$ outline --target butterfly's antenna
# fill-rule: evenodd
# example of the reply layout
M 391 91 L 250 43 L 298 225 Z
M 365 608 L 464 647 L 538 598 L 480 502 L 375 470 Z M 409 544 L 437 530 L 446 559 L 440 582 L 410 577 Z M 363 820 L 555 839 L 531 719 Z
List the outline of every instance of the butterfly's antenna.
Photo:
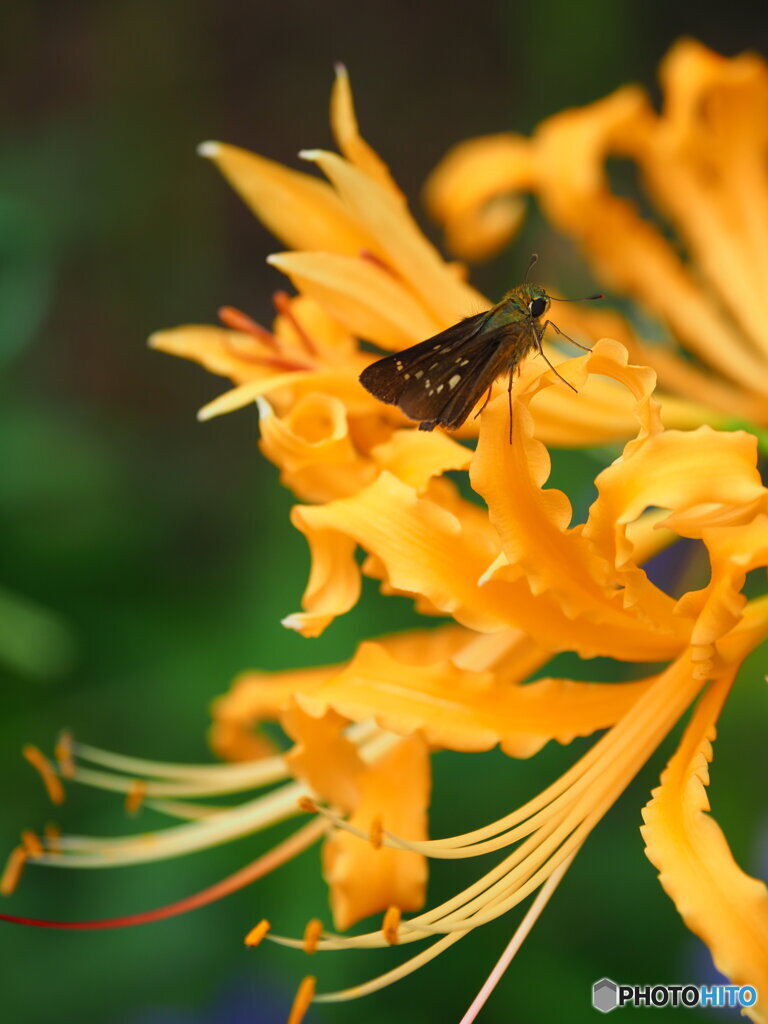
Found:
M 601 294 L 596 294 L 585 297 L 565 299 L 552 296 L 548 296 L 552 301 L 567 302 L 589 301 L 603 299 L 605 295 Z
M 524 281 L 527 282 L 529 277 L 530 272 L 534 266 L 538 261 L 539 258 L 537 253 L 533 253 L 530 258 L 525 277 Z

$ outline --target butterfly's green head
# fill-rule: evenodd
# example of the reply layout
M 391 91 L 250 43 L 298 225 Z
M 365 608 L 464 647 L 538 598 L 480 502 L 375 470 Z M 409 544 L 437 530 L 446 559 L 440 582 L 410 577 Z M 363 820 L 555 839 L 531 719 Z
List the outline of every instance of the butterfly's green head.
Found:
M 544 288 L 536 284 L 526 282 L 508 291 L 496 308 L 500 316 L 510 321 L 518 321 L 523 318 L 539 319 L 546 313 L 550 306 L 550 299 Z

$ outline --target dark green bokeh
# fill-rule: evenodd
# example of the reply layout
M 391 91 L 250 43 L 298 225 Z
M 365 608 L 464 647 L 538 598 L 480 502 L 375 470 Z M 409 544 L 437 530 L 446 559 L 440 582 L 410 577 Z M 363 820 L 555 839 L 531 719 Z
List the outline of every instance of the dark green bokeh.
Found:
M 629 79 L 654 87 L 656 62 L 675 38 L 689 33 L 732 54 L 747 44 L 768 53 L 768 31 L 747 3 L 683 13 L 688 5 L 604 0 L 474 3 L 463 8 L 408 2 L 262 3 L 126 0 L 102 3 L 8 4 L 0 37 L 6 85 L 0 97 L 5 140 L 0 157 L 0 669 L 4 696 L 0 740 L 3 789 L 2 850 L 12 847 L 22 826 L 38 827 L 52 816 L 36 777 L 18 755 L 23 741 L 48 747 L 61 725 L 104 747 L 167 760 L 204 760 L 208 702 L 244 667 L 279 668 L 346 658 L 360 638 L 415 623 L 408 602 L 380 597 L 368 586 L 364 603 L 316 642 L 281 629 L 278 617 L 297 608 L 309 561 L 303 540 L 287 523 L 291 500 L 256 450 L 256 413 L 250 410 L 199 426 L 194 411 L 226 386 L 195 367 L 146 350 L 143 340 L 152 330 L 185 322 L 210 322 L 225 302 L 268 320 L 271 291 L 283 282 L 263 261 L 276 245 L 193 149 L 209 136 L 245 145 L 295 166 L 297 149 L 330 142 L 325 108 L 333 61 L 343 59 L 350 69 L 363 131 L 387 159 L 417 208 L 420 183 L 449 146 L 464 137 L 509 128 L 524 130 L 565 105 L 590 101 Z M 307 963 L 281 949 L 243 950 L 242 934 L 264 914 L 284 932 L 298 932 L 314 913 L 328 918 L 315 850 L 262 885 L 187 917 L 121 933 L 71 934 L 2 927 L 2 1019 L 27 1024 L 54 1020 L 92 1024 L 233 1021 L 226 993 L 245 990 L 254 1021 L 277 1021 Z M 602 975 L 640 982 L 710 980 L 703 948 L 684 930 L 642 853 L 639 812 L 670 750 L 665 748 L 596 832 L 483 1015 L 486 1022 L 587 1020 L 591 982 Z M 7 911 L 58 918 L 96 917 L 150 907 L 200 889 L 241 865 L 264 844 L 258 839 L 149 868 L 87 873 L 29 870 Z M 418 976 L 360 1004 L 312 1011 L 318 1021 L 457 1020 L 508 938 L 513 922 L 504 920 L 465 941 Z M 712 799 L 742 865 L 757 872 L 762 809 L 752 766 L 762 757 L 764 683 L 754 661 L 724 715 Z M 436 757 L 434 835 L 470 828 L 505 810 L 550 780 L 574 755 L 554 747 L 528 764 L 497 755 Z M 589 280 L 564 243 L 546 236 L 534 220 L 516 248 L 475 277 L 494 296 L 516 280 L 532 246 L 542 251 L 554 283 L 575 288 Z M 110 834 L 131 828 L 114 798 L 74 791 L 60 819 L 78 833 Z M 393 960 L 359 954 L 318 963 L 324 988 L 364 979 Z M 579 507 L 588 499 L 595 462 L 571 453 L 556 458 L 556 476 Z M 446 893 L 475 874 L 476 864 L 436 868 L 432 893 Z M 558 668 L 591 678 L 595 668 L 572 659 Z

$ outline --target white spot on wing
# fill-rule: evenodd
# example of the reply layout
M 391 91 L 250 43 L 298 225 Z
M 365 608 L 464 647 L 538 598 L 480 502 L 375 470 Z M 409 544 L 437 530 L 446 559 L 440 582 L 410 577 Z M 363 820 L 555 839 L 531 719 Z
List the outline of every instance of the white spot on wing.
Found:
M 461 379 L 461 374 L 455 374 L 448 380 L 448 385 L 451 390 L 457 386 Z

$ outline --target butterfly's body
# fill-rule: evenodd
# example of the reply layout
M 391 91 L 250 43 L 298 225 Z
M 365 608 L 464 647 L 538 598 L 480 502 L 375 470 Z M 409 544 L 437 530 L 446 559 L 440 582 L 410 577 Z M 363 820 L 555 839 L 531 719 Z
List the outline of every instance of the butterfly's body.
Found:
M 361 383 L 380 400 L 397 406 L 409 417 L 420 422 L 420 430 L 432 430 L 436 425 L 455 430 L 462 425 L 482 395 L 489 390 L 500 375 L 507 373 L 511 390 L 512 376 L 524 357 L 534 348 L 541 353 L 541 342 L 547 322 L 540 321 L 550 304 L 550 299 L 542 287 L 525 282 L 509 291 L 500 302 L 491 309 L 467 318 L 435 336 L 394 355 L 383 358 L 369 366 L 360 376 Z

